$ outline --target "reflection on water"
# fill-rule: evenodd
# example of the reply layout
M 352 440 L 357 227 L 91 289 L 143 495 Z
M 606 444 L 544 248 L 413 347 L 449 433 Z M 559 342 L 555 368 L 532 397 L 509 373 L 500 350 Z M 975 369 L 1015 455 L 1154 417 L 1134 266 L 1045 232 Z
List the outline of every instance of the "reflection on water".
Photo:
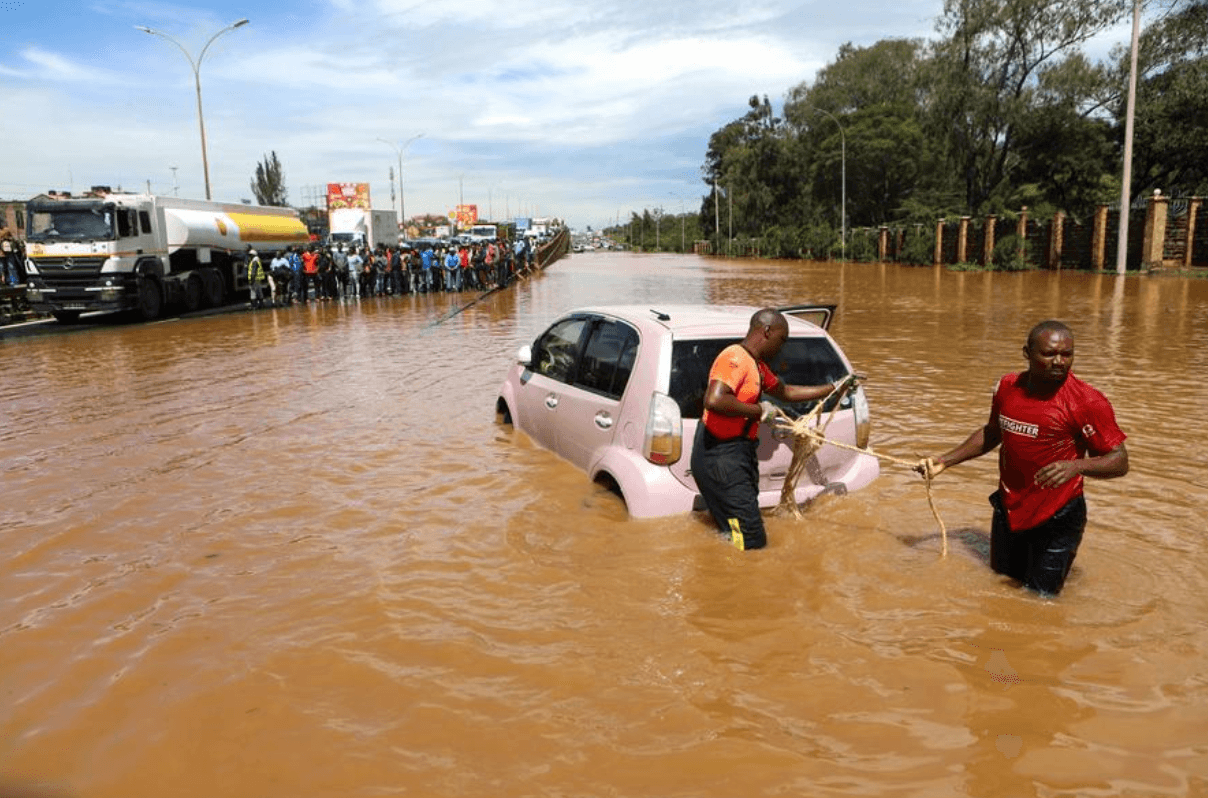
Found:
M 1067 273 L 979 274 L 883 265 L 737 261 L 620 254 L 573 256 L 533 279 L 464 308 L 449 296 L 370 299 L 0 342 L 3 486 L 0 597 L 0 795 L 191 795 L 980 795 L 1200 794 L 1208 783 L 1206 718 L 1204 500 L 1208 492 L 1200 378 L 1208 364 L 1208 289 L 1202 281 Z M 993 456 L 948 472 L 935 486 L 953 546 L 945 560 L 921 484 L 895 465 L 862 492 L 819 500 L 801 521 L 769 518 L 769 549 L 743 555 L 720 542 L 700 517 L 629 521 L 619 500 L 526 438 L 492 423 L 495 391 L 515 351 L 570 307 L 614 303 L 840 304 L 832 331 L 868 382 L 877 449 L 906 458 L 946 449 L 984 421 L 994 380 L 1022 366 L 1023 335 L 1041 317 L 1064 318 L 1078 335 L 1078 373 L 1112 397 L 1133 457 L 1128 478 L 1088 484 L 1091 525 L 1062 598 L 1043 602 L 988 571 L 986 549 Z

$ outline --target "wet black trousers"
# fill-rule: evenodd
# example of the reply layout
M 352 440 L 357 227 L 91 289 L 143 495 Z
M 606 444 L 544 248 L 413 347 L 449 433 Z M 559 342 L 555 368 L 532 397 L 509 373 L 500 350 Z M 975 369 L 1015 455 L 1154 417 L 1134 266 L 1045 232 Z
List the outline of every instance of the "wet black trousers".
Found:
M 1043 595 L 1055 596 L 1061 591 L 1076 555 L 1087 520 L 1086 501 L 1081 494 L 1070 501 L 1048 520 L 1036 527 L 1012 533 L 998 491 L 990 496 L 990 502 L 994 509 L 991 531 L 991 547 L 990 558 L 992 570 L 1023 582 L 1024 586 Z
M 728 536 L 733 545 L 742 550 L 763 548 L 767 541 L 758 503 L 758 480 L 757 441 L 744 437 L 726 440 L 720 440 L 707 431 L 703 423 L 698 423 L 694 441 L 691 462 L 692 472 L 705 504 L 722 533 Z

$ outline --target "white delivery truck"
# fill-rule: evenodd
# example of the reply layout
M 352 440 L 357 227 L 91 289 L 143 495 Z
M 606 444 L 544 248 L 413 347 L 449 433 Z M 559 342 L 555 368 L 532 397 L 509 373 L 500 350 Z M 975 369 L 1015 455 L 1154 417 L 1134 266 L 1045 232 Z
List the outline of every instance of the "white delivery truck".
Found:
M 329 229 L 328 244 L 376 248 L 379 244 L 393 247 L 398 245 L 399 231 L 396 213 L 392 210 L 369 210 L 358 208 L 338 208 L 329 211 Z
M 146 194 L 111 193 L 73 199 L 39 198 L 27 202 L 27 299 L 35 309 L 51 312 L 61 323 L 75 320 L 82 312 L 135 310 L 145 321 L 158 317 L 165 306 L 176 305 L 188 310 L 221 304 L 247 288 L 246 261 L 248 249 L 255 248 L 266 266 L 275 252 L 310 241 L 307 230 L 294 209 L 184 199 Z

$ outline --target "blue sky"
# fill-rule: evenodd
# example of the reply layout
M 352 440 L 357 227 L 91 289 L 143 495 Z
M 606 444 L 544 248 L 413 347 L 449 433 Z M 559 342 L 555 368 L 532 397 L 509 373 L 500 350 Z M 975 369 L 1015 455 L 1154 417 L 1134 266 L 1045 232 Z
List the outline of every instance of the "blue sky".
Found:
M 274 150 L 282 162 L 291 204 L 309 204 L 327 182 L 369 182 L 375 208 L 392 208 L 390 173 L 402 148 L 405 212 L 446 213 L 460 201 L 477 204 L 482 216 L 558 215 L 574 226 L 601 227 L 640 207 L 695 210 L 705 189 L 699 175 L 710 133 L 744 113 L 749 95 L 768 95 L 778 107 L 790 86 L 810 81 L 846 41 L 865 46 L 885 38 L 930 37 L 942 0 L 736 1 L 524 0 L 437 2 L 410 0 L 301 0 L 289 3 L 220 0 L 203 4 L 114 0 L 102 3 L 43 0 L 0 0 L 0 85 L 5 101 L 0 167 L 0 198 L 24 198 L 49 189 L 82 191 L 95 184 L 191 197 L 204 197 L 193 71 L 173 42 L 135 29 L 143 25 L 173 37 L 195 58 L 211 35 L 243 17 L 251 23 L 222 35 L 209 47 L 200 69 L 213 198 L 234 201 L 253 197 L 248 185 L 258 161 Z

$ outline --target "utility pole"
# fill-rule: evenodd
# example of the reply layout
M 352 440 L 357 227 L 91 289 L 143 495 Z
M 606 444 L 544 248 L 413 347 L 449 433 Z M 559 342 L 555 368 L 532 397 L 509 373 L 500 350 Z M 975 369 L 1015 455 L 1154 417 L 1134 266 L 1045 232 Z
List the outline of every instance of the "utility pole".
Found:
M 1141 4 L 1141 0 L 1134 0 L 1129 83 L 1126 107 L 1126 118 L 1124 150 L 1117 253 L 1117 275 L 1125 275 L 1126 269 L 1130 204 L 1131 175 L 1137 69 Z

